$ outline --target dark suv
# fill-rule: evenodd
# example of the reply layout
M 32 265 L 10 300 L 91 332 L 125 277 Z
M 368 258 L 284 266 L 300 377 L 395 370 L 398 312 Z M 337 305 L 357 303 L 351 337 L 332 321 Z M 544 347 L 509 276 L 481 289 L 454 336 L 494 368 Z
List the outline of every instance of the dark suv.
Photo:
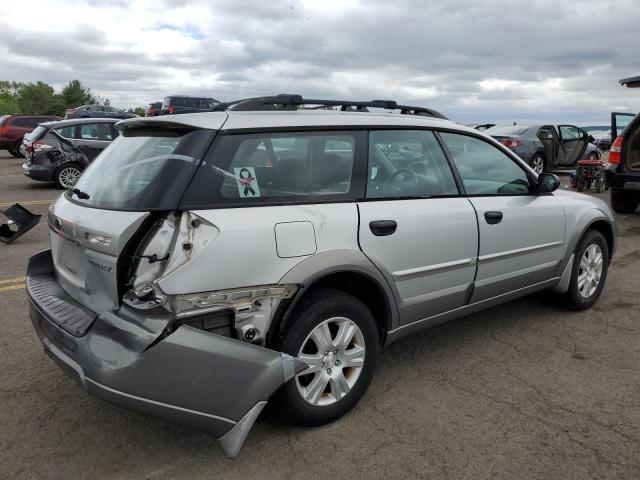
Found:
M 39 123 L 60 119 L 60 117 L 54 116 L 41 116 L 19 115 L 5 115 L 0 118 L 0 149 L 7 149 L 13 156 L 20 157 L 24 156 L 20 151 L 20 147 L 24 136 L 32 131 L 37 127 Z
M 213 111 L 214 107 L 220 103 L 218 100 L 208 97 L 171 96 L 165 97 L 161 107 L 160 115 L 191 113 L 208 112 Z
M 620 213 L 633 213 L 640 203 L 640 113 L 634 117 L 618 135 L 618 117 L 624 115 L 628 118 L 629 114 L 620 114 L 612 113 L 612 127 L 611 132 L 613 140 L 610 151 L 609 164 L 605 172 L 606 182 L 610 189 L 611 195 L 611 204 L 614 211 Z M 620 80 L 620 83 L 630 88 L 640 88 L 640 76 Z

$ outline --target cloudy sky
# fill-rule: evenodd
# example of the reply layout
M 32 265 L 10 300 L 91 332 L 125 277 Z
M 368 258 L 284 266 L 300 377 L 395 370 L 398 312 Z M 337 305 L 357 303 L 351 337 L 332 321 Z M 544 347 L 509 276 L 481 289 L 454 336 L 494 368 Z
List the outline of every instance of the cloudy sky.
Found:
M 582 123 L 606 122 L 610 110 L 640 111 L 640 91 L 620 87 L 618 79 L 640 74 L 640 0 L 592 1 L 451 0 L 430 2 L 417 0 L 201 0 L 55 0 L 3 0 L 0 18 L 0 78 L 21 81 L 44 80 L 58 87 L 77 77 L 116 106 L 130 107 L 149 103 L 170 94 L 208 95 L 221 100 L 285 92 L 320 98 L 359 99 L 381 98 L 438 109 L 454 120 L 470 122 L 530 120 Z

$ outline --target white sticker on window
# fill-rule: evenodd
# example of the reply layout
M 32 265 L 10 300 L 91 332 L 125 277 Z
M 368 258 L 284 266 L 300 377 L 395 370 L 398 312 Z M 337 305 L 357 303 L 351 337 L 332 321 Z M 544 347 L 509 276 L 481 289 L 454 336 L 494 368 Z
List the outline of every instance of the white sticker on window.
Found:
M 242 167 L 238 168 L 234 168 L 235 175 L 236 177 L 238 190 L 241 198 L 258 198 L 261 196 L 254 168 L 252 167 Z

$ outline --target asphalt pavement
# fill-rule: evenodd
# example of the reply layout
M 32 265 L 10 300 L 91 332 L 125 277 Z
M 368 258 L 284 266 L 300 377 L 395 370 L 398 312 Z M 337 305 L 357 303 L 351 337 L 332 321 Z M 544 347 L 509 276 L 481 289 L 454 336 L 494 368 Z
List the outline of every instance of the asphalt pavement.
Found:
M 0 479 L 139 479 L 223 478 L 228 479 L 332 478 L 529 479 L 640 478 L 640 214 L 618 215 L 619 245 L 603 295 L 593 308 L 582 313 L 564 310 L 550 293 L 544 292 L 399 340 L 382 353 L 378 370 L 368 392 L 353 412 L 329 426 L 304 430 L 280 420 L 275 404 L 260 417 L 237 460 L 227 460 L 205 433 L 126 411 L 89 396 L 46 357 L 28 319 L 23 281 L 28 257 L 48 247 L 46 213 L 50 202 L 61 193 L 52 186 L 32 181 L 21 174 L 21 161 L 0 150 L 0 210 L 16 202 L 45 217 L 38 226 L 11 245 L 0 245 Z

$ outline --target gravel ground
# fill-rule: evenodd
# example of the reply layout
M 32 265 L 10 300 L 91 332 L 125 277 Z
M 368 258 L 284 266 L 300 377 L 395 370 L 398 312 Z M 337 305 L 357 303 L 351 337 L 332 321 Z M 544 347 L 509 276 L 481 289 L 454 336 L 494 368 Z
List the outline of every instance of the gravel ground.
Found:
M 119 409 L 87 395 L 45 356 L 31 327 L 25 306 L 25 291 L 20 285 L 29 255 L 48 247 L 45 220 L 13 245 L 0 244 L 0 366 L 0 478 L 115 478 L 221 478 L 236 479 L 261 478 L 446 478 L 502 479 L 553 478 L 640 478 L 640 349 L 638 321 L 640 317 L 640 213 L 619 216 L 619 246 L 603 295 L 594 308 L 585 312 L 568 312 L 556 304 L 548 293 L 540 293 L 397 341 L 381 355 L 379 368 L 369 391 L 354 411 L 333 425 L 312 429 L 297 428 L 280 421 L 273 406 L 258 421 L 237 461 L 226 460 L 207 434 Z M 59 191 L 21 176 L 20 162 L 2 151 L 0 155 L 0 210 L 17 201 L 43 215 Z

